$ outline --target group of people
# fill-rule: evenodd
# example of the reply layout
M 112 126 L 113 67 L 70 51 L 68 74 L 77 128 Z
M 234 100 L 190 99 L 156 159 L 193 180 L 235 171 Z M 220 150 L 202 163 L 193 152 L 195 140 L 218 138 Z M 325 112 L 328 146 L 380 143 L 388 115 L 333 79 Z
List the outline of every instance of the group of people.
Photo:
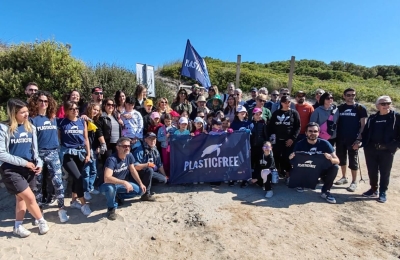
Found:
M 151 188 L 154 183 L 167 183 L 170 175 L 170 143 L 176 135 L 189 135 L 193 137 L 204 134 L 216 135 L 227 134 L 237 131 L 246 131 L 250 133 L 252 178 L 241 182 L 241 187 L 259 184 L 266 192 L 265 197 L 272 198 L 272 172 L 279 172 L 289 186 L 291 171 L 297 166 L 292 163 L 299 153 L 322 154 L 330 164 L 316 176 L 323 182 L 321 197 L 331 204 L 337 202 L 330 192 L 340 166 L 343 176 L 334 184 L 341 185 L 348 183 L 347 166 L 351 171 L 351 181 L 347 191 L 354 192 L 357 187 L 357 172 L 359 168 L 358 149 L 364 147 L 371 188 L 362 195 L 367 196 L 378 196 L 378 201 L 385 202 L 394 154 L 400 146 L 400 115 L 391 109 L 391 100 L 389 96 L 378 97 L 376 103 L 378 112 L 368 117 L 366 107 L 355 102 L 356 90 L 351 88 L 345 90 L 343 94 L 344 103 L 338 106 L 334 104 L 332 94 L 319 89 L 315 92 L 316 103 L 312 105 L 306 102 L 306 92 L 296 91 L 293 102 L 288 88 L 273 91 L 269 97 L 267 88 L 251 88 L 251 99 L 243 101 L 243 92 L 232 83 L 228 84 L 226 93 L 220 93 L 217 86 L 211 86 L 208 90 L 196 84 L 192 86 L 190 95 L 184 88 L 179 89 L 176 97 L 170 105 L 167 98 L 160 98 L 155 102 L 147 96 L 146 86 L 137 85 L 134 96 L 126 96 L 123 90 L 116 91 L 114 98 L 104 98 L 102 87 L 93 87 L 90 101 L 85 103 L 77 89 L 66 93 L 60 106 L 49 92 L 39 90 L 37 83 L 31 82 L 26 87 L 27 100 L 10 99 L 7 104 L 8 121 L 0 123 L 0 174 L 8 192 L 16 196 L 16 216 L 14 233 L 21 237 L 27 237 L 32 233 L 21 225 L 27 209 L 33 217 L 41 235 L 47 233 L 49 228 L 43 216 L 43 207 L 45 203 L 57 202 L 60 222 L 67 222 L 69 218 L 64 202 L 64 192 L 68 184 L 67 179 L 72 179 L 72 197 L 70 209 L 79 209 L 86 217 L 92 213 L 89 204 L 93 194 L 104 193 L 107 203 L 107 218 L 114 221 L 117 217 L 116 209 L 128 198 L 139 196 L 142 201 L 155 201 Z M 297 186 L 297 192 L 303 192 L 305 187 Z M 228 185 L 233 186 L 236 182 L 232 180 Z M 210 183 L 216 187 L 222 183 Z

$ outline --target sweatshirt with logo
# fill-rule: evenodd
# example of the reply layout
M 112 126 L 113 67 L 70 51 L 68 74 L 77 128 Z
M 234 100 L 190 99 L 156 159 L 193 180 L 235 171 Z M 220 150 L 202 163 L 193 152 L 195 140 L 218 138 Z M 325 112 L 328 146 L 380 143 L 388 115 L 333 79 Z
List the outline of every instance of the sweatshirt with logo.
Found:
M 269 126 L 268 133 L 270 135 L 275 134 L 277 140 L 287 140 L 291 139 L 291 140 L 295 141 L 300 131 L 300 119 L 299 115 L 297 111 L 292 109 L 286 111 L 280 110 L 275 111 L 272 115 L 271 120 L 268 125 Z

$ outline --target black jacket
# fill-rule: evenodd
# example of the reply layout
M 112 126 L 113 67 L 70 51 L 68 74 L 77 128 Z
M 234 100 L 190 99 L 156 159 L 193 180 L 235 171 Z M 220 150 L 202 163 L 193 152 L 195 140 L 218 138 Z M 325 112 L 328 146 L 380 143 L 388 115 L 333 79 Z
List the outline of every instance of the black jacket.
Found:
M 97 133 L 98 131 L 98 136 L 104 136 L 105 142 L 108 144 L 110 141 L 112 129 L 111 119 L 109 119 L 107 115 L 104 112 L 96 123 L 97 127 L 98 125 Z M 122 127 L 119 123 L 119 134 L 121 137 Z M 116 114 L 113 114 L 114 119 L 118 121 Z
M 264 143 L 264 142 L 268 140 L 267 138 L 268 136 L 267 131 L 267 127 L 266 122 L 262 119 L 258 121 L 254 121 L 254 119 L 252 122 L 254 126 L 251 131 L 250 139 L 250 143 L 252 147 L 255 146 L 261 147 Z
M 400 114 L 394 111 L 390 111 L 389 116 L 388 122 L 386 122 L 387 126 L 385 129 L 384 139 L 385 138 L 383 145 L 387 146 L 390 151 L 394 153 L 398 149 L 400 149 Z M 369 117 L 362 133 L 362 146 L 367 147 L 370 143 L 374 125 L 375 125 L 376 117 L 380 114 L 378 112 Z

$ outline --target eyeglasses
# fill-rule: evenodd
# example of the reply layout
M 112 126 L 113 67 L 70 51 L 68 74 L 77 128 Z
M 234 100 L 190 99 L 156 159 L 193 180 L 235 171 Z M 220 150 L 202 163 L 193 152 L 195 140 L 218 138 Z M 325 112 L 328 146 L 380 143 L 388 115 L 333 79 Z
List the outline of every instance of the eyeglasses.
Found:
M 309 133 L 318 133 L 320 131 L 316 130 L 308 130 Z
M 103 95 L 103 92 L 95 92 L 92 94 L 97 95 Z
M 114 107 L 116 105 L 114 104 L 108 103 L 105 105 Z
M 333 100 L 333 97 L 331 95 L 330 97 L 326 97 L 326 100 Z
M 39 90 L 37 89 L 28 89 L 28 91 L 33 92 L 37 92 Z
M 263 103 L 267 102 L 267 100 L 259 99 L 258 101 Z
M 391 105 L 391 102 L 383 102 L 378 104 L 382 105 L 380 106 L 387 106 Z
M 130 148 L 130 145 L 119 145 L 117 146 L 124 148 L 122 149 L 126 149 Z
M 75 107 L 77 108 L 69 108 L 70 111 L 79 111 L 79 108 Z
M 357 95 L 355 94 L 346 94 L 346 97 L 355 97 Z
M 38 103 L 48 103 L 48 100 L 46 100 L 38 99 Z

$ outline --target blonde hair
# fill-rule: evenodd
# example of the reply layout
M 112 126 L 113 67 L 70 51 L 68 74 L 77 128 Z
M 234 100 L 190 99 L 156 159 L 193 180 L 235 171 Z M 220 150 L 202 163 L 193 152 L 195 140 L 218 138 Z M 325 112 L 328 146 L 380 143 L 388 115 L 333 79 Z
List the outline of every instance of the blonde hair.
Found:
M 7 109 L 9 129 L 9 132 L 13 137 L 15 132 L 17 132 L 18 124 L 16 117 L 16 115 L 22 108 L 27 107 L 26 103 L 18 99 L 10 99 L 7 103 Z M 23 123 L 25 131 L 29 132 L 33 131 L 31 123 L 27 120 Z

